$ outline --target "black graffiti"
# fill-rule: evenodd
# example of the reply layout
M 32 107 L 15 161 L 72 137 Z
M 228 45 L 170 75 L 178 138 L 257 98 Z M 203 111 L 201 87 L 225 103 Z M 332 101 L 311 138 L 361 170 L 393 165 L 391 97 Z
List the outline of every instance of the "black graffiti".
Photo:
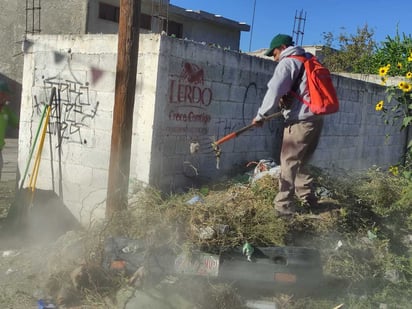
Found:
M 236 120 L 227 118 L 219 118 L 214 121 L 214 133 L 216 139 L 220 138 L 241 128 L 250 124 L 255 116 L 263 98 L 260 98 L 258 91 L 257 85 L 255 82 L 251 82 L 246 88 L 243 98 L 242 106 L 241 110 L 242 114 L 240 119 Z M 278 132 L 281 125 L 282 118 L 281 118 L 270 121 L 264 125 L 269 131 L 271 133 L 277 138 L 279 136 Z M 252 104 L 250 98 L 252 98 Z
M 99 102 L 92 103 L 90 100 L 90 91 L 88 85 L 84 85 L 76 81 L 63 80 L 51 78 L 52 79 L 45 79 L 43 87 L 44 93 L 43 99 L 38 102 L 38 96 L 35 96 L 35 112 L 39 114 L 44 106 L 49 102 L 51 90 L 54 86 L 56 89 L 56 96 L 51 103 L 51 109 L 48 129 L 47 133 L 58 137 L 58 142 L 56 147 L 61 147 L 63 140 L 73 143 L 78 143 L 83 144 L 87 142 L 82 135 L 82 128 L 90 128 L 90 120 L 95 118 L 99 106 Z
M 250 115 L 246 120 L 246 103 L 248 96 L 249 95 L 253 95 L 249 93 L 252 87 L 253 90 L 254 88 L 254 94 L 256 98 L 257 96 L 257 85 L 255 82 L 251 82 L 246 88 L 246 90 L 243 98 L 242 107 L 242 114 L 243 124 L 245 125 L 251 122 L 253 117 L 253 115 Z

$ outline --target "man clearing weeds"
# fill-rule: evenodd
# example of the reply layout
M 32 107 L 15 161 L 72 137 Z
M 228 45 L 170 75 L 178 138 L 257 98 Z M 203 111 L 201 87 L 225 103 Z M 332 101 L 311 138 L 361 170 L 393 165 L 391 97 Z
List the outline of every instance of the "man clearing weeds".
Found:
M 296 97 L 289 93 L 294 92 L 305 100 L 310 102 L 309 93 L 306 74 L 302 74 L 304 70 L 302 61 L 288 56 L 306 56 L 305 50 L 299 46 L 295 46 L 291 36 L 283 34 L 279 34 L 272 39 L 269 48 L 265 54 L 267 56 L 273 56 L 277 64 L 274 73 L 267 86 L 268 88 L 261 105 L 252 123 L 258 126 L 262 125 L 264 117 L 273 108 L 281 110 L 285 121 L 280 158 L 281 171 L 279 181 L 279 191 L 274 200 L 274 206 L 277 213 L 282 216 L 294 215 L 296 208 L 295 195 L 305 207 L 317 207 L 317 199 L 314 193 L 313 179 L 306 169 L 306 165 L 316 149 L 323 126 L 323 116 L 314 114 L 309 107 Z

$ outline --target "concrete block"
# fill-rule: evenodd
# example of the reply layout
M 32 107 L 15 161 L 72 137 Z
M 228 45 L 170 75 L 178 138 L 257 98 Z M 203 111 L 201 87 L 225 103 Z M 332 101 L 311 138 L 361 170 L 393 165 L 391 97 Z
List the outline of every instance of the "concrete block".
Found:
M 93 127 L 97 130 L 111 132 L 113 121 L 113 112 L 106 109 L 101 108 L 101 107 L 100 103 L 96 109 L 96 113 L 94 117 L 93 118 Z
M 221 76 L 222 76 L 222 82 L 226 84 L 229 84 L 238 85 L 238 81 L 240 76 L 240 72 L 238 68 L 224 67 L 224 69 Z
M 99 77 L 97 78 L 96 79 L 93 75 L 93 71 L 88 71 L 84 73 L 87 73 L 87 77 L 84 78 L 84 80 L 91 81 L 93 81 L 92 86 L 93 84 L 93 88 L 94 91 L 103 92 L 110 92 L 114 93 L 115 89 L 116 74 L 115 72 L 107 71 L 100 71 L 99 73 Z
M 106 168 L 108 169 L 109 165 L 110 153 L 110 149 L 100 150 L 91 149 L 87 151 L 83 151 L 81 155 L 81 161 L 83 166 L 88 167 L 95 169 L 99 169 Z

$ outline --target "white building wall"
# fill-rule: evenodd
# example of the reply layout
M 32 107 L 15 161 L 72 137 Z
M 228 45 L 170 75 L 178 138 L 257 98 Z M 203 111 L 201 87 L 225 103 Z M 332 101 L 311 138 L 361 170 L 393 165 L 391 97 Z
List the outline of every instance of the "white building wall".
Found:
M 107 188 L 108 165 L 109 165 L 117 57 L 117 35 L 48 36 L 42 35 L 29 38 L 32 44 L 25 54 L 21 118 L 19 142 L 19 164 L 20 174 L 24 176 L 27 165 L 28 174 L 22 187 L 29 186 L 34 170 L 34 164 L 41 135 L 36 139 L 36 133 L 39 129 L 41 117 L 49 100 L 52 87 L 56 87 L 61 99 L 52 103 L 50 122 L 41 156 L 41 163 L 35 184 L 36 188 L 55 191 L 61 198 L 77 219 L 83 223 L 89 223 L 91 217 L 103 217 Z M 157 75 L 157 55 L 159 48 L 159 35 L 141 35 L 135 107 L 131 167 L 131 177 L 135 178 L 138 172 L 138 179 L 148 184 L 149 176 L 155 91 Z M 31 149 L 35 149 L 30 161 Z

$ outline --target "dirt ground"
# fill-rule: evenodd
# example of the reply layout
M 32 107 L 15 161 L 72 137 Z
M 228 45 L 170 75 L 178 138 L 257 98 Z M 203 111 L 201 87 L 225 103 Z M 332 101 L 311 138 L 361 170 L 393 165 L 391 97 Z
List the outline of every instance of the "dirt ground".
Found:
M 10 205 L 14 199 L 15 195 L 15 181 L 1 181 L 0 184 L 0 224 L 7 215 L 8 211 L 8 209 Z
M 55 194 L 37 189 L 30 208 L 30 221 L 23 225 L 9 225 L 5 219 L 12 204 L 14 210 L 28 196 L 28 192 L 15 191 L 15 182 L 0 182 L 0 290 L 0 309 L 23 309 L 39 308 L 38 301 L 49 297 L 58 300 L 59 293 L 50 292 L 51 285 L 55 285 L 61 292 L 63 284 L 73 285 L 70 275 L 89 257 L 96 257 L 102 244 L 101 230 L 83 231 L 70 223 L 70 214 L 59 211 L 65 209 Z M 372 212 L 361 212 L 359 207 L 351 208 L 350 199 L 343 210 L 329 200 L 324 198 L 322 205 L 329 209 L 316 214 L 304 214 L 293 221 L 293 233 L 287 235 L 290 243 L 301 247 L 310 241 L 323 250 L 325 281 L 314 299 L 292 298 L 291 294 L 277 295 L 276 304 L 286 303 L 278 308 L 333 308 L 345 301 L 348 308 L 389 308 L 391 304 L 396 304 L 396 308 L 410 308 L 410 285 L 405 286 L 400 275 L 398 279 L 387 279 L 386 274 L 398 269 L 392 260 L 394 255 L 389 255 L 385 240 L 375 239 L 374 234 L 354 234 L 346 238 L 336 232 L 336 222 L 344 223 L 349 232 L 358 217 L 368 219 Z M 131 211 L 119 217 L 121 224 L 114 226 L 129 236 L 138 235 L 142 228 L 150 238 L 150 243 L 169 244 L 175 242 L 181 233 L 170 233 L 170 226 L 174 232 L 180 231 L 182 225 L 189 227 L 183 235 L 192 236 L 193 243 L 203 241 L 195 224 L 215 226 L 216 218 L 226 218 L 222 222 L 234 228 L 239 224 L 253 236 L 252 229 L 260 239 L 272 238 L 266 243 L 279 243 L 273 237 L 282 238 L 288 225 L 286 221 L 268 216 L 266 209 L 272 212 L 272 204 L 263 202 L 273 200 L 272 179 L 256 187 L 234 186 L 219 192 L 209 191 L 203 202 L 195 205 L 188 203 L 193 196 L 192 192 L 167 201 L 167 211 L 160 213 L 155 206 L 163 205 L 157 192 L 140 198 L 130 205 Z M 105 293 L 99 294 L 100 298 L 82 298 L 83 305 L 58 306 L 62 309 L 133 308 L 205 308 L 242 308 L 227 304 L 232 301 L 239 305 L 238 296 L 243 294 L 231 293 L 208 282 L 197 285 L 190 281 L 175 281 L 171 284 L 167 277 L 163 287 L 172 287 L 161 291 L 168 300 L 158 297 L 160 290 L 146 290 L 129 286 L 120 290 L 112 289 L 115 295 Z M 192 224 L 174 224 L 179 213 L 179 220 L 186 214 Z M 202 306 L 179 305 L 172 306 L 171 301 L 206 304 Z M 156 306 L 141 306 L 144 300 L 151 304 L 155 295 Z M 338 221 L 344 210 L 350 221 Z M 377 291 L 369 290 L 378 284 L 384 288 Z M 90 282 L 96 282 L 90 276 L 93 272 L 85 273 Z M 227 237 L 223 234 L 213 240 L 218 241 Z M 373 293 L 370 300 L 365 298 L 366 293 Z M 96 284 L 94 288 L 110 286 Z M 265 231 L 254 229 L 266 226 Z M 202 297 L 193 301 L 193 295 Z M 288 306 L 293 300 L 295 307 Z M 147 270 L 150 278 L 150 266 Z M 386 295 L 385 300 L 379 295 Z M 399 291 L 407 291 L 400 295 Z M 93 244 L 90 248 L 88 241 Z
M 14 181 L 0 182 L 0 291 L 0 308 L 9 309 L 22 309 L 39 308 L 38 301 L 47 298 L 47 294 L 45 290 L 45 284 L 48 279 L 50 267 L 53 260 L 57 243 L 53 238 L 57 238 L 60 234 L 56 233 L 52 239 L 47 231 L 47 224 L 42 224 L 43 234 L 36 234 L 35 238 L 32 230 L 28 230 L 24 231 L 18 228 L 13 228 L 8 224 L 6 219 L 10 206 L 15 199 L 16 190 Z M 49 231 L 53 234 L 55 231 Z
M 0 182 L 0 281 L 0 288 L 2 292 L 0 296 L 0 308 L 37 308 L 37 298 L 41 292 L 39 288 L 42 279 L 41 270 L 44 268 L 42 256 L 45 248 L 41 245 L 25 242 L 23 238 L 15 232 L 10 231 L 6 225 L 6 219 L 9 208 L 14 199 L 16 190 L 14 181 Z
M 65 231 L 56 229 L 56 226 L 45 222 L 30 222 L 31 228 L 25 231 L 11 230 L 6 218 L 10 205 L 14 203 L 16 193 L 13 182 L 2 182 L 0 189 L 1 202 L 0 207 L 0 291 L 0 309 L 20 309 L 43 308 L 37 303 L 42 300 L 54 299 L 54 303 L 58 308 L 79 309 L 125 308 L 123 304 L 131 302 L 126 308 L 139 308 L 141 301 L 147 301 L 151 305 L 144 308 L 184 308 L 177 306 L 167 306 L 158 300 L 159 306 L 153 305 L 154 299 L 142 294 L 137 305 L 130 299 L 136 291 L 122 290 L 117 296 L 116 305 L 106 305 L 112 301 L 104 298 L 105 305 L 93 300 L 86 301 L 87 305 L 81 300 L 72 305 L 62 305 L 56 304 L 60 298 L 50 294 L 53 289 L 51 285 L 55 282 L 61 284 L 65 282 L 70 284 L 70 277 L 64 270 L 73 270 L 73 265 L 79 265 L 84 255 L 82 239 L 84 234 L 81 230 L 75 229 Z M 47 207 L 46 203 L 36 203 L 31 207 L 38 208 Z M 41 215 L 52 220 L 53 216 L 48 209 L 47 216 Z M 183 298 L 178 298 L 174 295 L 173 302 L 181 302 Z M 194 306 L 188 306 L 186 301 L 185 308 L 194 308 Z M 36 229 L 32 227 L 40 225 L 42 229 Z M 172 289 L 181 289 L 177 285 Z M 55 202 L 51 207 L 56 207 Z M 63 286 L 58 293 L 63 290 Z M 176 290 L 173 295 L 177 294 Z M 209 287 L 209 283 L 205 284 Z

